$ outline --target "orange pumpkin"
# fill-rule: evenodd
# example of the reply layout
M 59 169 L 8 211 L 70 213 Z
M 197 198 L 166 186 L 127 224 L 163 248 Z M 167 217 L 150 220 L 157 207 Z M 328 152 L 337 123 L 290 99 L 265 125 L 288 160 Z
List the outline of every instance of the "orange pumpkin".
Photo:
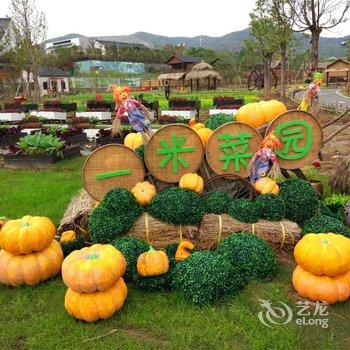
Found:
M 313 274 L 305 270 L 302 266 L 298 265 L 294 271 L 292 277 L 292 282 L 295 289 L 301 297 L 310 299 L 314 301 L 320 301 L 332 304 L 345 301 L 350 297 L 350 272 L 333 277 L 312 275 Z
M 343 273 L 350 271 L 350 239 L 338 234 L 328 233 L 326 234 L 320 233 L 318 234 L 307 234 L 296 244 L 294 251 L 294 255 L 296 262 L 309 272 L 316 275 L 336 276 Z
M 142 182 L 140 182 L 135 185 L 131 190 L 131 191 L 134 195 L 138 203 L 144 206 L 149 204 L 156 194 L 156 190 L 155 186 L 150 183 L 146 181 Z
M 143 145 L 143 140 L 142 135 L 139 131 L 138 133 L 130 133 L 125 137 L 124 141 L 124 145 L 134 150 L 138 147 L 142 145 Z
M 6 285 L 16 286 L 21 285 L 35 285 L 56 275 L 60 272 L 63 259 L 63 253 L 60 245 L 57 241 L 53 240 L 47 248 L 40 252 L 24 255 L 14 255 L 4 250 L 0 250 L 0 282 Z
M 279 115 L 287 110 L 286 106 L 282 102 L 275 100 L 268 101 L 263 101 L 259 102 L 249 103 L 241 107 L 237 112 L 236 117 L 236 121 L 242 122 L 256 128 L 270 122 Z
M 197 123 L 195 119 L 196 118 L 191 118 L 189 122 L 189 125 L 192 129 L 196 131 L 202 128 L 205 128 L 205 125 L 202 123 Z
M 60 238 L 60 242 L 61 244 L 65 244 L 74 241 L 77 237 L 76 232 L 72 230 L 67 231 L 63 232 Z
M 277 195 L 279 193 L 280 189 L 277 183 L 270 178 L 268 177 L 262 177 L 254 183 L 254 187 L 256 190 L 258 192 L 262 194 L 273 194 Z
M 193 243 L 189 241 L 185 240 L 184 240 L 180 242 L 176 251 L 175 258 L 175 260 L 179 261 L 183 260 L 187 258 L 191 255 L 191 252 L 188 250 L 193 250 L 195 247 Z
M 54 238 L 56 230 L 54 225 L 49 218 L 26 215 L 21 219 L 15 220 L 11 220 L 5 223 L 0 232 L 0 247 L 10 253 L 15 255 L 28 254 L 41 251 L 48 247 Z
M 90 247 L 86 247 L 80 250 L 74 251 L 65 258 L 62 265 L 62 277 L 65 284 L 71 289 L 79 293 L 92 293 L 96 291 L 108 290 L 125 272 L 126 268 L 126 262 L 123 256 L 116 248 L 111 245 L 94 244 Z
M 204 187 L 204 183 L 203 178 L 195 173 L 186 173 L 180 178 L 179 187 L 186 189 L 188 189 L 194 191 L 199 194 L 203 192 Z
M 145 277 L 150 276 L 156 276 L 164 274 L 168 272 L 169 268 L 169 259 L 164 251 L 157 251 L 150 247 L 149 251 L 143 253 L 138 257 L 137 264 L 137 270 L 140 275 Z
M 204 127 L 197 130 L 196 131 L 196 132 L 201 139 L 203 145 L 205 148 L 207 144 L 210 137 L 213 133 L 214 132 L 210 129 Z
M 98 291 L 91 293 L 78 293 L 69 288 L 66 293 L 65 298 L 65 309 L 70 315 L 80 320 L 83 320 L 87 322 L 94 322 L 100 319 L 107 319 L 113 316 L 117 311 L 121 309 L 127 296 L 127 287 L 122 277 L 120 278 L 109 289 L 102 291 Z

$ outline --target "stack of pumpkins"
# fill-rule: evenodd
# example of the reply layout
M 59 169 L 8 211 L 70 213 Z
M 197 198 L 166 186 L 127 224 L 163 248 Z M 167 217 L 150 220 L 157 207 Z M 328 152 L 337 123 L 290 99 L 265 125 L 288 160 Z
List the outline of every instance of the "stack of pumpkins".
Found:
M 60 244 L 54 239 L 56 230 L 54 225 L 51 220 L 45 217 L 33 217 L 29 215 L 17 220 L 11 220 L 5 223 L 1 229 L 0 234 L 0 271 L 0 282 L 6 285 L 14 286 L 23 285 L 35 285 L 56 275 L 60 272 L 63 259 L 63 253 Z
M 293 273 L 292 279 L 293 285 L 300 296 L 308 298 L 314 301 L 321 301 L 330 304 L 346 301 L 350 296 L 350 239 L 338 234 L 330 233 L 326 233 L 315 234 L 311 233 L 306 235 L 299 241 L 295 247 L 294 252 L 295 259 L 298 264 Z
M 110 245 L 95 244 L 89 247 L 74 251 L 64 259 L 62 266 L 62 278 L 68 289 L 65 296 L 65 309 L 70 315 L 87 322 L 94 322 L 100 319 L 107 319 L 113 316 L 115 312 L 121 309 L 127 296 L 127 287 L 122 277 L 126 269 L 126 262 L 123 256 L 117 249 Z

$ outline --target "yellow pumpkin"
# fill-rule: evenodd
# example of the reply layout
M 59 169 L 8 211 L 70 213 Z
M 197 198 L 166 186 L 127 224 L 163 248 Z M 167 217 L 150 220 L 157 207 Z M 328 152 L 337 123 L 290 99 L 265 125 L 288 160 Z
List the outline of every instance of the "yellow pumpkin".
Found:
M 346 301 L 350 296 L 350 271 L 346 273 L 333 277 L 312 275 L 313 274 L 305 270 L 302 266 L 298 265 L 294 271 L 292 277 L 292 282 L 295 289 L 301 297 L 311 299 L 309 300 L 326 302 L 330 304 Z
M 90 293 L 109 289 L 125 272 L 126 268 L 126 262 L 122 254 L 114 247 L 108 244 L 104 245 L 100 244 L 95 244 L 90 247 L 86 247 L 80 250 L 74 251 L 65 258 L 62 265 L 62 277 L 65 284 L 71 289 L 79 293 Z
M 77 237 L 76 232 L 72 230 L 68 230 L 68 231 L 63 232 L 60 238 L 60 242 L 61 244 L 65 244 L 74 241 Z
M 183 260 L 187 258 L 191 255 L 191 252 L 188 250 L 193 250 L 195 247 L 193 243 L 187 240 L 184 240 L 180 242 L 177 248 L 175 256 L 175 260 L 179 261 Z
M 330 233 L 320 233 L 318 234 L 307 234 L 296 244 L 294 251 L 294 255 L 296 262 L 309 272 L 316 275 L 335 276 L 350 271 L 350 239 L 338 234 Z
M 140 275 L 145 277 L 150 276 L 155 276 L 162 275 L 168 272 L 169 268 L 169 259 L 164 251 L 157 251 L 150 247 L 149 251 L 143 253 L 138 257 L 137 264 L 137 270 Z
M 194 191 L 199 194 L 203 192 L 204 187 L 204 183 L 203 178 L 195 173 L 186 173 L 180 178 L 179 187 L 186 189 L 188 189 Z
M 4 250 L 0 250 L 0 282 L 6 285 L 16 286 L 21 285 L 35 285 L 56 275 L 60 272 L 63 259 L 63 253 L 59 242 L 53 240 L 49 246 L 42 251 L 25 255 L 14 255 Z
M 41 251 L 48 247 L 54 238 L 56 230 L 54 225 L 50 219 L 45 217 L 32 216 L 26 215 L 22 219 L 12 220 L 5 223 L 0 232 L 0 247 L 13 255 L 28 254 Z
M 264 101 L 249 103 L 241 107 L 237 112 L 236 117 L 236 121 L 242 122 L 256 128 L 270 122 L 280 114 L 287 110 L 286 106 L 281 102 L 277 100 L 271 100 L 269 101 Z
M 124 141 L 124 145 L 134 150 L 138 147 L 142 145 L 143 145 L 143 140 L 142 135 L 139 131 L 138 133 L 130 133 L 125 137 Z
M 210 137 L 213 133 L 214 132 L 210 129 L 204 127 L 197 130 L 196 131 L 196 132 L 199 136 L 201 139 L 203 145 L 205 148 Z
M 262 177 L 254 183 L 254 187 L 256 190 L 258 192 L 262 194 L 273 194 L 277 195 L 280 191 L 280 189 L 277 183 L 268 177 Z
M 191 118 L 189 122 L 189 126 L 194 130 L 196 131 L 202 128 L 205 128 L 205 125 L 202 123 L 196 123 L 196 122 L 195 118 Z
M 66 311 L 72 316 L 80 320 L 88 322 L 94 322 L 100 319 L 107 319 L 113 316 L 117 311 L 121 309 L 127 296 L 127 287 L 122 277 L 120 278 L 109 289 L 102 291 L 98 291 L 91 293 L 79 293 L 69 288 L 66 293 L 65 298 L 65 303 L 64 303 Z
M 138 203 L 144 206 L 144 205 L 148 205 L 155 196 L 156 194 L 156 190 L 155 186 L 150 183 L 146 181 L 142 182 L 140 182 L 135 185 L 131 190 L 131 191 L 134 195 Z

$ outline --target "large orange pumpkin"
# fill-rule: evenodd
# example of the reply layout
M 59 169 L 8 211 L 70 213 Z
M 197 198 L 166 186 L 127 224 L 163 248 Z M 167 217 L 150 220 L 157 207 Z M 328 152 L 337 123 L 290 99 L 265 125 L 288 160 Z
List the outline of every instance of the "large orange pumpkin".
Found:
M 180 178 L 179 185 L 180 188 L 188 189 L 194 191 L 199 194 L 203 192 L 204 186 L 204 182 L 202 177 L 195 173 L 186 173 Z
M 312 275 L 313 274 L 305 270 L 302 266 L 298 265 L 293 273 L 292 279 L 293 285 L 295 289 L 301 297 L 310 299 L 314 301 L 319 301 L 326 302 L 330 304 L 346 301 L 350 296 L 350 272 L 333 277 Z
M 237 121 L 242 122 L 256 128 L 270 122 L 280 114 L 287 110 L 286 106 L 281 102 L 277 100 L 271 100 L 269 101 L 264 101 L 249 103 L 243 106 L 237 111 L 236 118 Z
M 74 251 L 64 259 L 62 266 L 62 277 L 65 284 L 71 289 L 79 293 L 90 293 L 109 289 L 125 272 L 126 266 L 126 262 L 122 254 L 114 247 L 110 245 L 95 244 L 90 247 L 86 247 L 80 250 Z
M 41 251 L 48 247 L 54 238 L 56 230 L 54 225 L 49 218 L 32 216 L 26 215 L 22 219 L 12 220 L 5 223 L 0 232 L 0 247 L 10 253 L 15 255 L 28 254 Z
M 112 287 L 104 291 L 98 291 L 91 293 L 78 293 L 69 288 L 66 293 L 65 298 L 65 308 L 68 313 L 75 318 L 89 322 L 94 322 L 100 319 L 107 319 L 113 316 L 115 312 L 121 309 L 127 296 L 127 287 L 122 277 L 116 281 Z
M 304 236 L 296 245 L 294 251 L 294 255 L 296 262 L 309 272 L 316 275 L 335 276 L 350 271 L 350 239 L 338 234 L 330 233 L 323 234 L 325 233 L 313 234 L 311 233 Z
M 14 255 L 4 250 L 0 250 L 0 282 L 4 284 L 13 286 L 24 285 L 35 285 L 56 275 L 60 272 L 63 259 L 63 253 L 60 245 L 57 241 L 53 240 L 49 246 L 42 251 L 26 255 Z
M 138 257 L 137 264 L 137 270 L 140 275 L 145 277 L 150 276 L 156 276 L 164 274 L 168 272 L 169 268 L 169 259 L 164 251 L 157 251 L 150 247 L 149 251 L 143 253 Z

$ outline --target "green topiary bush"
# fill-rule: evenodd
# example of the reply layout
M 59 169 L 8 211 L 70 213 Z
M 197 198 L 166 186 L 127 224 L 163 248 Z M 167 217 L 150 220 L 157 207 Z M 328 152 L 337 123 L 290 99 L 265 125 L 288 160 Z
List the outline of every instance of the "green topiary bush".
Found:
M 231 203 L 231 199 L 228 193 L 223 191 L 216 191 L 212 193 L 211 193 L 202 200 L 205 213 L 221 214 L 228 213 L 229 208 Z
M 89 219 L 88 226 L 90 236 L 92 243 L 109 243 L 117 237 L 129 231 L 136 220 L 142 215 L 143 211 L 142 207 L 138 204 L 130 191 L 121 188 L 117 188 L 108 192 L 98 207 L 94 209 Z
M 233 199 L 230 204 L 229 211 L 228 209 L 228 214 L 233 218 L 239 221 L 249 223 L 254 223 L 258 221 L 259 219 L 259 212 L 257 207 L 255 201 L 248 199 Z
M 318 198 L 317 193 L 308 182 L 300 179 L 290 179 L 292 180 L 287 180 L 281 184 L 280 189 L 281 187 L 280 196 L 284 200 L 286 207 L 286 213 L 285 217 L 290 220 L 300 224 L 304 221 L 315 215 L 319 212 L 319 202 Z
M 129 236 L 125 237 L 121 237 L 114 240 L 111 244 L 119 250 L 123 255 L 126 261 L 126 271 L 123 277 L 128 281 L 132 281 L 134 274 L 138 271 L 136 266 L 139 255 L 149 250 L 149 245 L 142 240 L 135 237 Z
M 232 115 L 221 113 L 219 114 L 213 115 L 208 118 L 205 122 L 205 127 L 210 129 L 213 130 L 217 129 L 220 126 L 229 122 L 233 122 L 235 119 L 236 118 Z
M 166 246 L 165 251 L 168 257 L 169 261 L 170 268 L 174 267 L 177 263 L 178 261 L 175 260 L 175 255 L 178 247 L 178 243 L 173 243 Z
M 195 192 L 177 187 L 169 187 L 158 193 L 147 208 L 150 215 L 161 221 L 177 225 L 195 225 L 201 222 L 204 213 L 202 204 L 199 196 Z
M 272 194 L 259 195 L 255 200 L 255 202 L 259 215 L 260 219 L 263 219 L 271 221 L 278 221 L 282 220 L 285 216 L 285 204 L 284 200 L 280 197 Z
M 85 246 L 84 242 L 84 238 L 81 234 L 77 234 L 76 239 L 72 241 L 65 243 L 61 243 L 61 245 L 64 256 L 68 256 L 69 254 L 75 250 L 79 250 L 83 248 Z
M 183 261 L 177 264 L 172 273 L 173 277 L 172 286 L 177 291 L 187 300 L 198 306 L 210 305 L 214 304 L 224 297 L 240 291 L 246 285 L 246 280 L 230 262 L 222 256 L 210 251 L 197 251 Z
M 335 218 L 329 216 L 323 215 L 318 215 L 312 217 L 304 222 L 302 226 L 302 234 L 304 235 L 308 233 L 326 233 L 331 232 L 344 235 L 350 239 L 350 229 L 341 222 Z
M 256 235 L 243 233 L 233 234 L 224 238 L 218 246 L 216 251 L 218 255 L 222 255 L 225 259 L 238 268 L 242 275 L 249 280 L 264 280 L 273 278 L 276 274 L 276 270 L 277 266 L 276 259 L 271 247 L 262 239 Z

